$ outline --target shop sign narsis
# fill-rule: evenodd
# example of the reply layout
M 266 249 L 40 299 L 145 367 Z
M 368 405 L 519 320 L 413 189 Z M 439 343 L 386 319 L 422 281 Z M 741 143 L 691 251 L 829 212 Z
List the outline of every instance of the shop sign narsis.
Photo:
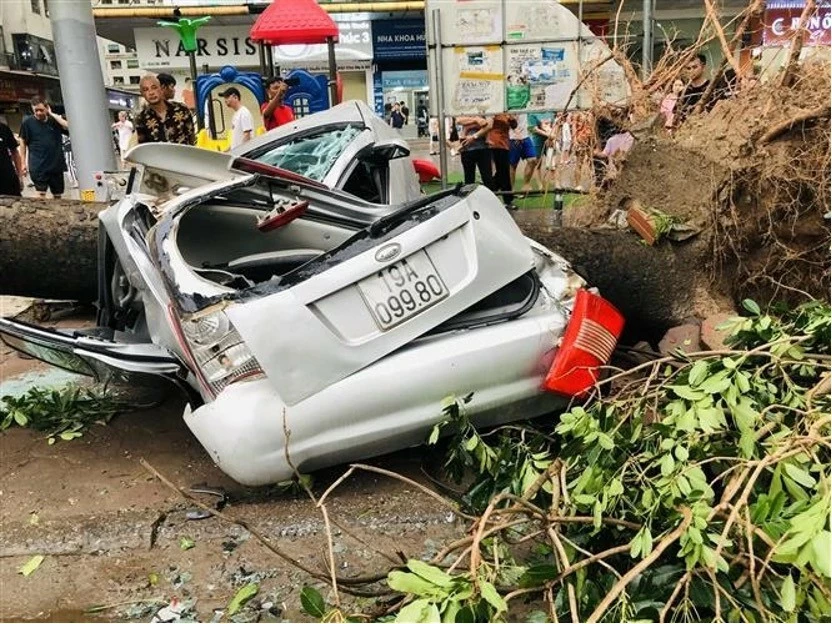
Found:
M 257 67 L 259 63 L 258 45 L 249 38 L 250 25 L 206 26 L 199 30 L 197 40 L 197 61 L 199 65 L 206 64 L 214 68 L 229 65 L 240 67 Z M 134 30 L 139 66 L 144 69 L 188 69 L 189 60 L 177 35 L 169 29 L 159 28 L 138 28 Z M 345 62 L 372 61 L 372 46 L 370 20 L 362 14 L 335 15 L 335 20 L 339 26 L 339 41 L 336 45 L 336 60 Z M 274 62 L 279 65 L 304 66 L 310 63 L 324 63 L 328 60 L 326 44 L 308 45 L 274 46 Z
M 247 67 L 259 65 L 258 47 L 249 37 L 250 26 L 228 26 L 204 27 L 199 30 L 197 41 L 197 60 L 200 66 L 205 63 L 213 67 L 228 65 Z M 139 66 L 144 69 L 188 69 L 189 59 L 176 33 L 166 28 L 136 28 L 134 32 Z
M 764 21 L 765 25 L 763 40 L 764 46 L 780 46 L 790 44 L 796 30 L 799 25 L 801 14 L 805 5 L 804 0 L 770 0 L 766 5 Z M 830 46 L 831 41 L 830 30 L 832 26 L 832 11 L 829 0 L 820 0 L 817 4 L 817 9 L 807 22 L 808 37 L 804 40 L 804 45 L 811 46 Z

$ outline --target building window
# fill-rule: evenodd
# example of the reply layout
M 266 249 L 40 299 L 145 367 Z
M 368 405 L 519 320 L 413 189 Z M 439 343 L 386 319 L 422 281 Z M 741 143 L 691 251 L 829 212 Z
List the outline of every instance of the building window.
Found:
M 110 62 L 110 65 L 111 69 L 122 69 L 122 62 L 119 60 L 114 60 Z
M 124 78 L 121 76 L 115 76 L 113 79 L 113 84 L 118 85 L 124 85 Z
M 117 54 L 120 52 L 120 48 L 119 44 L 112 43 L 107 45 L 107 52 L 110 54 Z
M 129 79 L 129 83 L 132 85 L 139 85 L 141 77 L 137 75 L 131 75 Z
M 135 69 L 139 68 L 139 64 L 137 59 L 129 59 L 126 61 L 126 65 L 128 69 Z
M 30 0 L 31 4 L 31 11 L 37 14 L 41 14 L 41 9 L 40 0 Z

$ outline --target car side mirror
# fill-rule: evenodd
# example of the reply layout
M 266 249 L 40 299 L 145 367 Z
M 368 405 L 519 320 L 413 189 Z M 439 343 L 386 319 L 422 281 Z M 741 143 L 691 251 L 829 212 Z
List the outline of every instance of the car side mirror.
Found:
M 410 155 L 410 150 L 407 144 L 401 139 L 387 139 L 367 146 L 358 152 L 357 157 L 359 160 L 371 162 L 384 162 L 405 157 Z

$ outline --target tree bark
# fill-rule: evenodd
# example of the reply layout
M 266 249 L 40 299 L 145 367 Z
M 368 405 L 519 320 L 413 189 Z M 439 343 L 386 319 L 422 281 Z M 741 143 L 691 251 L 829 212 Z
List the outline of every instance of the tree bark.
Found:
M 96 297 L 98 212 L 104 208 L 104 204 L 88 203 L 72 200 L 36 199 L 0 196 L 0 294 L 25 296 L 52 299 L 71 299 L 91 303 Z
M 664 242 L 652 247 L 645 246 L 634 232 L 555 227 L 551 223 L 551 210 L 530 210 L 515 213 L 515 219 L 525 234 L 566 258 L 591 286 L 595 287 L 623 313 L 631 325 L 662 328 L 678 324 L 694 316 L 702 317 L 725 308 L 726 300 L 714 295 L 704 273 L 710 248 L 704 235 L 683 243 Z M 52 200 L 0 197 L 0 294 L 56 299 L 72 299 L 87 303 L 96 300 L 98 213 L 104 205 L 70 200 Z

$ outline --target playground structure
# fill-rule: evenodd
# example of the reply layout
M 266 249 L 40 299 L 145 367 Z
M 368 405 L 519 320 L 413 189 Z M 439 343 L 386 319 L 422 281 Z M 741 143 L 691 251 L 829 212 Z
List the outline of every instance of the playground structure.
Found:
M 263 134 L 265 130 L 260 113 L 261 107 L 266 101 L 266 95 L 263 83 L 263 78 L 258 72 L 241 72 L 233 66 L 224 66 L 217 73 L 197 75 L 195 83 L 196 114 L 202 116 L 203 124 L 197 135 L 197 147 L 219 151 L 228 151 L 230 143 L 230 114 L 219 95 L 225 88 L 233 85 L 240 90 L 242 102 L 260 122 L 255 130 L 255 137 Z M 303 69 L 295 69 L 283 76 L 292 84 L 285 98 L 285 103 L 292 107 L 298 117 L 325 110 L 330 107 L 327 76 L 315 75 Z
M 312 0 L 274 0 L 258 18 L 250 31 L 251 39 L 260 43 L 262 74 L 277 75 L 270 52 L 273 45 L 311 44 L 326 43 L 329 51 L 329 76 L 314 75 L 303 69 L 294 69 L 282 78 L 289 79 L 291 85 L 285 97 L 285 103 L 292 107 L 298 117 L 324 110 L 341 101 L 342 85 L 336 69 L 334 45 L 338 40 L 338 27 L 329 15 Z M 196 75 L 195 65 L 192 61 L 192 76 L 195 86 L 196 111 L 198 123 L 197 147 L 226 152 L 230 144 L 227 111 L 218 95 L 228 86 L 235 85 L 240 91 L 243 103 L 257 119 L 266 98 L 262 76 L 255 72 L 241 72 L 232 66 L 224 66 L 216 74 Z M 266 128 L 261 124 L 255 130 L 255 135 L 263 134 Z M 194 20 L 196 27 L 205 22 Z

